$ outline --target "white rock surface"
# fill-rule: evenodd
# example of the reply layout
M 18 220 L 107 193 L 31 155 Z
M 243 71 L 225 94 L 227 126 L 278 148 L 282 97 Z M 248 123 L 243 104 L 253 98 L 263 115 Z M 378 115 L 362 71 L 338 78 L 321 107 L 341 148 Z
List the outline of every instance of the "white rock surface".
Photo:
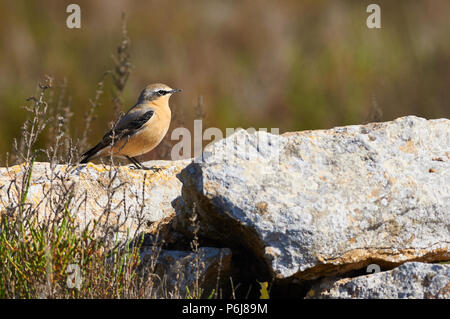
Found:
M 392 267 L 407 261 L 419 260 L 430 261 L 450 260 L 450 123 L 449 119 L 427 120 L 409 115 L 391 122 L 341 127 L 332 129 L 289 133 L 279 136 L 261 132 L 251 134 L 243 130 L 206 148 L 204 152 L 204 161 L 190 165 L 182 172 L 183 198 L 191 211 L 195 204 L 201 223 L 201 235 L 231 247 L 242 246 L 266 262 L 270 272 L 277 278 L 313 279 L 363 267 L 373 262 Z M 189 223 L 185 215 L 180 214 L 175 227 L 188 233 Z
M 116 234 L 122 237 L 129 231 L 131 236 L 142 222 L 140 230 L 151 233 L 157 232 L 161 223 L 167 223 L 176 214 L 171 202 L 180 196 L 182 184 L 176 176 L 191 160 L 180 161 L 151 161 L 144 165 L 159 167 L 163 169 L 157 172 L 131 169 L 127 166 L 120 166 L 110 172 L 110 166 L 91 164 L 69 167 L 65 165 L 56 165 L 52 171 L 49 163 L 34 163 L 26 202 L 34 207 L 39 214 L 40 218 L 53 218 L 55 212 L 61 213 L 58 204 L 62 209 L 66 203 L 62 199 L 66 190 L 73 186 L 71 199 L 68 203 L 67 210 L 78 220 L 81 225 L 85 225 L 89 222 L 103 218 L 109 213 L 109 223 L 116 228 Z M 17 205 L 19 191 L 21 187 L 24 165 L 17 165 L 9 168 L 0 168 L 0 212 L 6 212 L 8 208 Z M 117 189 L 108 204 L 108 187 Z M 52 185 L 52 192 L 48 191 Z
M 328 279 L 323 280 L 321 283 L 313 287 L 307 294 L 307 298 L 312 299 L 336 298 L 379 299 L 406 299 L 410 298 L 417 299 L 450 299 L 450 265 L 430 264 L 415 262 L 408 262 L 392 270 L 353 278 L 346 278 L 335 281 Z

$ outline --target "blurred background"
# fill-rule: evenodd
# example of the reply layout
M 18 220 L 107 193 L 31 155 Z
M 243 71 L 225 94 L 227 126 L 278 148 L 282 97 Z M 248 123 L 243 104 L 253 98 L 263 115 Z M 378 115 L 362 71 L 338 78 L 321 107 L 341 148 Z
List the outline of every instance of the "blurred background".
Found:
M 310 0 L 260 1 L 256 0 L 138 1 L 111 0 L 67 1 L 12 1 L 0 0 L 0 156 L 10 151 L 13 138 L 20 135 L 22 124 L 28 115 L 22 107 L 27 104 L 26 98 L 36 94 L 38 82 L 47 74 L 54 79 L 54 87 L 48 97 L 70 107 L 72 114 L 69 132 L 73 139 L 80 139 L 85 131 L 85 120 L 98 91 L 98 82 L 104 79 L 102 92 L 98 95 L 93 122 L 89 130 L 87 145 L 92 145 L 100 140 L 116 115 L 114 99 L 119 96 L 121 111 L 125 111 L 135 103 L 138 95 L 146 84 L 161 82 L 184 91 L 171 98 L 171 104 L 177 117 L 174 125 L 183 125 L 191 129 L 193 118 L 204 117 L 204 126 L 214 126 L 223 130 L 227 127 L 279 128 L 280 132 L 328 128 L 345 125 L 391 120 L 404 115 L 415 115 L 427 118 L 450 118 L 450 0 L 408 1 L 328 1 Z M 126 14 L 127 39 L 126 48 L 131 69 L 124 88 L 119 95 L 111 77 L 102 78 L 105 72 L 115 68 L 114 56 L 118 56 L 117 47 L 123 42 L 122 13 Z M 75 2 L 81 6 L 81 29 L 66 28 L 66 6 Z M 381 6 L 381 29 L 369 29 L 366 25 L 367 5 L 374 2 Z M 48 143 L 45 130 L 38 143 Z M 202 111 L 197 108 L 201 96 Z

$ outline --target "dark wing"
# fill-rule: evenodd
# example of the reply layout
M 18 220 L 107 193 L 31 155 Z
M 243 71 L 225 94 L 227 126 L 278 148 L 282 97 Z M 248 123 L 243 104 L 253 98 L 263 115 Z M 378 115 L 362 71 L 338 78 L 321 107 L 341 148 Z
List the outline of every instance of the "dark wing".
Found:
M 111 143 L 114 139 L 114 143 L 119 140 L 123 138 L 131 136 L 139 131 L 146 122 L 153 116 L 154 112 L 152 109 L 144 113 L 137 112 L 130 114 L 126 114 L 123 118 L 119 120 L 115 127 L 105 134 L 102 140 L 106 144 L 105 146 L 111 145 Z
M 146 122 L 148 122 L 155 112 L 153 110 L 149 110 L 144 113 L 140 112 L 128 113 L 118 121 L 114 127 L 103 136 L 102 141 L 82 155 L 80 163 L 87 163 L 91 157 L 98 153 L 99 151 L 108 146 L 113 145 L 118 141 L 124 138 L 128 138 L 138 132 Z

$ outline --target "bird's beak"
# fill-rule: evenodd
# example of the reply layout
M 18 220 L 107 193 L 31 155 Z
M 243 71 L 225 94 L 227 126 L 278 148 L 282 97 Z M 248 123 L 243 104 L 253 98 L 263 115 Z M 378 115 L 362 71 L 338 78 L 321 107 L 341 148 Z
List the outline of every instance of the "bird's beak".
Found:
M 171 94 L 179 92 L 182 92 L 182 89 L 172 89 L 171 92 Z

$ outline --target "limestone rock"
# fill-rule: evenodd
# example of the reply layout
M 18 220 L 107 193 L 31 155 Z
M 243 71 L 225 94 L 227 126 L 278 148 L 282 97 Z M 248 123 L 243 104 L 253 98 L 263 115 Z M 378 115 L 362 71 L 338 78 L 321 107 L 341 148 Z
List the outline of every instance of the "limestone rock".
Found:
M 374 262 L 390 268 L 408 261 L 441 261 L 450 259 L 450 121 L 446 119 L 427 120 L 409 115 L 390 122 L 348 126 L 330 129 L 289 133 L 279 136 L 261 132 L 252 133 L 242 130 L 225 139 L 208 146 L 203 153 L 203 160 L 198 159 L 179 174 L 183 184 L 183 199 L 187 206 L 185 214 L 178 214 L 175 228 L 189 234 L 189 216 L 194 211 L 199 215 L 201 235 L 228 247 L 242 247 L 254 255 L 258 262 L 265 263 L 267 272 L 279 279 L 288 278 L 313 279 L 361 268 Z
M 129 229 L 131 234 L 140 226 L 140 230 L 149 233 L 156 232 L 161 223 L 166 223 L 176 214 L 171 202 L 180 195 L 182 184 L 175 176 L 191 161 L 187 160 L 179 161 L 153 161 L 144 165 L 159 167 L 163 169 L 157 172 L 131 169 L 127 166 L 121 166 L 111 170 L 110 166 L 89 164 L 70 167 L 66 165 L 57 165 L 53 167 L 48 163 L 34 163 L 26 202 L 33 206 L 42 218 L 51 218 L 67 205 L 67 210 L 83 225 L 101 218 L 107 219 L 119 237 L 123 237 Z M 0 168 L 0 212 L 5 212 L 10 207 L 17 205 L 18 200 L 17 195 L 21 187 L 24 165 L 17 165 L 9 168 Z
M 347 298 L 370 299 L 404 299 L 408 298 L 421 299 L 450 299 L 450 265 L 430 264 L 415 262 L 407 262 L 392 270 L 353 278 L 346 278 L 335 281 L 326 279 L 309 291 L 307 297 L 310 299 L 317 298 L 321 299 L 326 298 Z

